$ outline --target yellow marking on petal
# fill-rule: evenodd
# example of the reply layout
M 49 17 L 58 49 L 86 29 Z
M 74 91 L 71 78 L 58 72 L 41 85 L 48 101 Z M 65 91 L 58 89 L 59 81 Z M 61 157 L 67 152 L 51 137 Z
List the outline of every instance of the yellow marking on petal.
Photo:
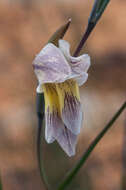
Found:
M 65 96 L 66 94 L 70 96 L 74 97 L 79 101 L 80 101 L 80 97 L 79 88 L 77 82 L 71 79 L 69 80 L 68 80 L 62 83 L 58 83 L 56 84 L 56 88 L 58 95 L 60 107 L 60 112 L 62 112 L 63 107 L 64 109 L 64 104 Z
M 49 107 L 49 110 L 51 113 L 55 111 L 60 113 L 60 108 L 59 103 L 58 96 L 55 83 L 51 84 L 50 83 L 44 84 L 43 87 L 45 102 L 45 110 L 46 112 Z

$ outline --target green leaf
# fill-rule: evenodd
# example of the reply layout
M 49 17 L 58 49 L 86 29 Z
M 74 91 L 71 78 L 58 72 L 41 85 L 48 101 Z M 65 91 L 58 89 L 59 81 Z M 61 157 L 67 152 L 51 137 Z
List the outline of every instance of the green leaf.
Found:
M 110 0 L 105 0 L 107 1 L 103 1 L 103 3 L 102 3 L 98 12 L 96 16 L 96 22 L 99 20 L 105 9 Z
M 105 0 L 101 0 L 97 1 L 97 13 L 99 11 L 102 5 Z
M 89 23 L 95 23 L 96 24 L 98 20 L 99 20 L 105 9 L 110 0 L 95 0 L 95 2 L 92 9 L 89 19 Z
M 80 159 L 75 166 L 68 174 L 63 181 L 59 186 L 60 187 L 56 190 L 63 190 L 70 184 L 73 179 L 77 174 L 81 168 L 85 163 L 88 158 L 96 146 L 106 133 L 111 127 L 113 124 L 124 110 L 125 110 L 126 106 L 126 102 L 124 102 L 124 103 L 121 107 L 116 113 L 113 117 L 103 129 L 96 137 L 89 146 Z
M 99 7 L 101 6 L 102 0 L 95 0 L 91 13 L 89 18 L 89 22 L 94 22 L 95 18 L 96 12 L 98 12 Z

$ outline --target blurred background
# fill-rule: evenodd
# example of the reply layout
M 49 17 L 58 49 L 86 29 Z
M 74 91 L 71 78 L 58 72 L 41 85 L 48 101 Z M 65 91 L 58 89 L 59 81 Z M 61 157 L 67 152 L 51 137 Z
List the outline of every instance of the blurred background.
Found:
M 37 81 L 32 68 L 32 62 L 35 56 L 46 43 L 50 37 L 68 18 L 72 18 L 72 23 L 65 37 L 71 43 L 71 52 L 73 52 L 80 40 L 85 29 L 92 6 L 94 1 L 80 0 L 55 0 L 51 1 L 47 0 L 1 0 L 0 3 L 0 171 L 4 190 L 44 190 L 39 174 L 36 156 L 37 116 L 36 118 L 35 95 Z M 91 56 L 92 64 L 89 73 L 89 78 L 87 83 L 81 87 L 81 96 L 84 114 L 83 126 L 78 140 L 76 157 L 68 158 L 56 143 L 48 145 L 44 141 L 42 146 L 43 160 L 47 176 L 53 190 L 61 181 L 66 172 L 75 164 L 92 140 L 105 125 L 122 104 L 126 98 L 126 1 L 122 0 L 112 0 L 108 6 L 101 19 L 91 35 L 81 53 L 87 53 Z M 104 137 L 94 151 L 85 165 L 81 170 L 68 189 L 71 190 L 125 190 L 126 186 L 122 186 L 126 173 L 126 118 L 126 113 L 123 113 L 110 130 Z

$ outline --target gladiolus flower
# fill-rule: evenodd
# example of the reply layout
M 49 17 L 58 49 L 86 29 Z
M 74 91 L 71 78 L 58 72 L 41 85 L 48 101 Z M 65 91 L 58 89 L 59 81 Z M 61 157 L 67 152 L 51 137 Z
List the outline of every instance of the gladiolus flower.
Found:
M 69 156 L 73 156 L 75 153 L 75 149 L 77 141 L 77 136 L 80 132 L 82 120 L 82 112 L 80 98 L 79 90 L 79 86 L 85 83 L 88 77 L 87 72 L 90 65 L 90 57 L 86 54 L 82 55 L 78 57 L 72 57 L 70 54 L 70 46 L 68 42 L 64 40 L 59 40 L 59 47 L 56 47 L 53 43 L 48 43 L 40 52 L 36 57 L 33 63 L 33 65 L 39 84 L 37 88 L 37 92 L 40 93 L 44 92 L 45 104 L 45 138 L 48 143 L 52 143 L 55 139 L 59 143 L 62 148 Z

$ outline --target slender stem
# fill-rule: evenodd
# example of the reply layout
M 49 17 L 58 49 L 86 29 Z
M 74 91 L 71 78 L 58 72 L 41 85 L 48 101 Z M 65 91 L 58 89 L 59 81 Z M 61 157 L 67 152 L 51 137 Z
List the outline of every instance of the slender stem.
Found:
M 73 56 L 76 57 L 78 56 L 81 50 L 89 36 L 95 25 L 94 23 L 89 23 L 83 36 L 76 50 L 75 51 L 75 52 Z
M 124 102 L 124 103 L 116 113 L 113 117 L 103 129 L 96 137 L 92 142 L 84 153 L 81 158 L 77 163 L 74 168 L 70 171 L 63 181 L 59 186 L 58 190 L 64 190 L 70 183 L 75 176 L 76 176 L 83 164 L 85 164 L 86 161 L 98 143 L 106 133 L 111 127 L 113 124 L 124 110 L 126 107 L 126 102 Z
M 44 101 L 44 94 L 42 93 L 37 93 L 36 96 L 36 107 L 38 119 L 38 128 L 37 141 L 37 145 L 36 149 L 37 153 L 38 165 L 40 173 L 41 178 L 43 183 L 45 187 L 45 190 L 48 190 L 48 184 L 44 170 L 43 164 L 43 160 L 41 159 L 42 155 L 42 130 L 43 127 L 42 126 L 44 118 L 44 110 L 45 106 Z
M 103 13 L 106 7 L 110 0 L 102 0 L 104 1 L 95 0 L 94 6 L 93 7 L 89 18 L 87 27 L 85 32 L 76 50 L 75 51 L 74 55 L 76 58 L 79 54 L 81 50 L 89 36 L 92 31 L 96 25 L 98 21 Z
M 0 177 L 0 190 L 2 190 L 2 182 Z
M 42 117 L 38 117 L 38 128 L 37 143 L 37 153 L 38 165 L 40 173 L 41 178 L 45 188 L 45 190 L 48 190 L 47 185 L 48 187 L 48 184 L 44 170 L 43 163 L 42 159 L 41 158 L 42 150 L 41 152 L 42 138 L 42 126 L 44 115 Z
M 121 186 L 121 190 L 126 190 L 126 119 L 124 125 L 123 137 L 122 152 L 122 173 Z

